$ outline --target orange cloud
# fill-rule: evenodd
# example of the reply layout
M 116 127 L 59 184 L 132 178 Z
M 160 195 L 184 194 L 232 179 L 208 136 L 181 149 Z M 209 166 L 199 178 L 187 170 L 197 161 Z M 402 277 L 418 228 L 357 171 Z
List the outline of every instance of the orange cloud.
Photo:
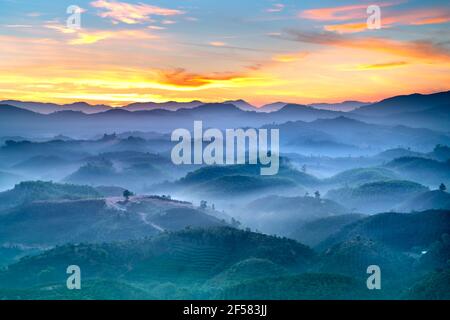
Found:
M 245 78 L 245 75 L 241 74 L 231 73 L 218 73 L 206 74 L 190 73 L 185 71 L 187 70 L 180 68 L 168 71 L 160 71 L 159 76 L 158 82 L 164 84 L 168 84 L 180 87 L 189 87 L 196 88 L 219 82 L 226 82 Z
M 335 7 L 320 8 L 316 9 L 311 9 L 303 11 L 299 14 L 299 17 L 312 20 L 325 21 L 342 21 L 363 18 L 367 16 L 366 11 L 368 5 L 364 4 L 359 5 L 354 5 Z
M 118 31 L 109 31 L 79 32 L 77 34 L 77 38 L 69 41 L 68 43 L 74 45 L 79 45 L 90 44 L 98 42 L 102 40 L 109 39 L 128 39 L 132 38 L 143 39 L 157 39 L 158 37 L 154 35 L 142 31 L 134 30 L 120 30 Z
M 401 41 L 381 38 L 369 37 L 348 37 L 330 32 L 324 32 L 320 33 L 314 32 L 304 32 L 293 30 L 289 30 L 290 39 L 301 42 L 350 48 L 381 52 L 399 56 L 414 58 L 429 62 L 450 62 L 450 53 L 448 49 L 440 45 L 435 44 L 429 41 Z
M 212 46 L 219 47 L 221 47 L 226 46 L 227 44 L 223 42 L 217 41 L 213 41 L 208 43 Z
M 396 61 L 392 62 L 382 63 L 377 64 L 373 64 L 359 65 L 357 68 L 357 70 L 366 70 L 385 69 L 389 69 L 404 66 L 408 64 L 407 62 L 403 61 Z
M 307 10 L 300 13 L 300 17 L 313 20 L 324 21 L 352 21 L 338 24 L 325 25 L 324 30 L 340 33 L 353 33 L 363 31 L 367 29 L 366 21 L 367 17 L 366 9 L 368 5 L 354 5 L 348 6 L 325 8 Z M 450 9 L 446 8 L 432 8 L 428 9 L 386 11 L 382 11 L 382 16 L 381 23 L 383 28 L 388 28 L 394 25 L 421 25 L 445 23 L 450 21 Z M 399 2 L 381 4 L 380 7 L 389 7 L 400 3 Z
M 419 25 L 436 24 L 445 23 L 450 21 L 450 9 L 446 8 L 431 8 L 433 9 L 414 10 L 397 12 L 393 12 L 386 15 L 382 20 L 382 26 L 387 27 L 394 25 Z
M 111 18 L 115 23 L 122 22 L 128 24 L 136 24 L 151 21 L 150 17 L 151 15 L 166 16 L 171 16 L 184 14 L 184 12 L 180 10 L 163 8 L 142 3 L 138 4 L 132 4 L 124 2 L 102 0 L 99 0 L 91 2 L 91 6 L 98 8 L 105 9 L 106 11 L 99 14 L 102 18 Z
M 327 31 L 331 31 L 339 33 L 352 33 L 359 32 L 363 31 L 367 29 L 367 23 L 365 22 L 363 23 L 347 23 L 343 24 L 327 25 L 323 28 Z
M 113 31 L 105 30 L 94 30 L 80 29 L 82 30 L 71 29 L 61 25 L 46 25 L 45 27 L 49 29 L 55 30 L 59 32 L 64 34 L 73 35 L 75 38 L 68 40 L 67 44 L 74 45 L 81 45 L 97 43 L 97 42 L 108 39 L 131 39 L 129 38 L 145 39 L 149 40 L 154 39 L 158 39 L 158 36 L 149 33 L 144 30 L 117 30 Z

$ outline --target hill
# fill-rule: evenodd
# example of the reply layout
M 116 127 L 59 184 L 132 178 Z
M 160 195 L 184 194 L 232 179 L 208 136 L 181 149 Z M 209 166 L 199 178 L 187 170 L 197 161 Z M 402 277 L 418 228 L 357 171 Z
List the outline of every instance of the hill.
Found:
M 209 229 L 189 229 L 173 233 L 165 233 L 149 239 L 127 242 L 107 244 L 86 244 L 61 246 L 36 256 L 23 258 L 20 262 L 9 266 L 7 270 L 0 272 L 0 288 L 26 288 L 65 281 L 66 273 L 59 270 L 65 270 L 67 261 L 82 266 L 84 280 L 91 280 L 99 278 L 117 280 L 138 281 L 143 285 L 151 281 L 156 282 L 190 283 L 197 282 L 214 277 L 239 262 L 253 257 L 259 259 L 266 259 L 286 268 L 304 268 L 314 255 L 310 249 L 292 240 L 277 238 L 230 228 L 211 228 Z
M 437 186 L 442 182 L 447 183 L 450 179 L 450 162 L 442 162 L 431 159 L 416 157 L 402 157 L 391 161 L 383 166 L 396 172 L 401 176 L 405 178 Z
M 277 234 L 287 236 L 291 235 L 299 226 L 309 221 L 320 218 L 340 215 L 346 213 L 347 209 L 335 202 L 327 199 L 316 198 L 312 196 L 280 196 L 272 194 L 264 197 L 259 197 L 246 205 L 245 207 L 238 211 L 240 213 L 239 218 L 243 223 L 269 234 Z
M 295 227 L 294 231 L 289 235 L 289 237 L 298 241 L 305 244 L 313 247 L 317 245 L 339 231 L 345 226 L 365 217 L 364 215 L 358 214 L 346 214 L 334 216 L 319 218 L 299 225 Z
M 401 212 L 420 211 L 435 209 L 450 210 L 450 194 L 439 190 L 435 190 L 433 191 L 425 192 L 414 197 L 406 201 L 398 206 L 397 210 Z
M 36 201 L 65 199 L 70 200 L 94 198 L 100 197 L 100 195 L 94 188 L 87 186 L 68 184 L 62 184 L 50 182 L 38 181 L 25 181 L 15 185 L 13 189 L 6 191 L 0 193 L 0 210 Z
M 355 187 L 365 184 L 370 183 L 382 181 L 394 180 L 398 178 L 398 175 L 393 171 L 385 168 L 373 167 L 368 168 L 360 168 L 352 169 L 344 171 L 324 180 L 323 183 L 331 185 L 337 185 Z
M 345 226 L 338 232 L 327 239 L 318 246 L 320 249 L 329 248 L 335 244 L 360 237 L 364 239 L 370 239 L 382 245 L 392 249 L 405 251 L 412 250 L 413 247 L 426 248 L 439 239 L 444 234 L 450 232 L 450 211 L 440 210 L 433 210 L 416 213 L 405 214 L 403 213 L 382 213 L 367 217 Z
M 429 274 L 416 283 L 404 296 L 405 299 L 414 300 L 450 300 L 450 293 L 448 289 L 448 283 L 450 283 L 450 269 L 433 272 Z
M 383 116 L 406 112 L 414 112 L 426 110 L 438 106 L 446 104 L 450 99 L 450 91 L 442 92 L 430 94 L 415 94 L 392 97 L 370 105 L 362 106 L 354 111 L 352 112 L 359 114 L 377 116 Z
M 2 227 L 0 231 L 0 243 L 14 243 L 45 246 L 68 243 L 114 241 L 136 239 L 157 234 L 166 230 L 179 230 L 188 227 L 202 227 L 223 226 L 227 223 L 203 210 L 198 209 L 188 203 L 157 197 L 140 197 L 136 196 L 127 201 L 120 198 L 39 201 L 28 203 L 8 210 L 0 211 L 0 223 Z M 220 216 L 216 211 L 210 213 Z
M 349 300 L 367 299 L 378 296 L 376 294 L 372 294 L 366 289 L 365 283 L 350 277 L 339 275 L 315 273 L 306 273 L 308 274 L 290 275 L 281 277 L 252 280 L 227 288 L 215 297 L 218 299 L 259 300 L 340 300 L 351 299 Z
M 365 213 L 373 213 L 387 211 L 397 206 L 404 201 L 428 190 L 429 189 L 415 182 L 400 180 L 387 180 L 363 184 L 353 188 L 347 186 L 343 188 L 331 190 L 326 194 L 326 198 L 333 200 L 339 203 L 344 204 L 348 207 Z
M 194 171 L 190 172 L 184 177 L 164 187 L 168 190 L 188 191 L 197 195 L 211 196 L 217 198 L 223 198 L 224 195 L 233 196 L 260 195 L 276 188 L 278 190 L 295 190 L 298 192 L 304 192 L 303 186 L 317 185 L 321 181 L 315 177 L 297 170 L 282 158 L 278 174 L 274 176 L 260 176 L 260 165 L 238 165 L 208 166 L 202 167 Z

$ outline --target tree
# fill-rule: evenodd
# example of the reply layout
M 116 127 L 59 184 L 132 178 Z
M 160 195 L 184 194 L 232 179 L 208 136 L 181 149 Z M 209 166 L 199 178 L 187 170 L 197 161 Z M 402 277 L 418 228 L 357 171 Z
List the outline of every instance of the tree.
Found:
M 445 192 L 447 189 L 444 183 L 441 183 L 439 187 L 439 190 L 443 192 Z
M 129 197 L 133 196 L 134 195 L 131 191 L 127 190 L 124 190 L 123 192 L 123 196 L 127 202 L 129 201 Z
M 204 210 L 205 209 L 207 209 L 207 201 L 203 200 L 201 200 L 200 203 L 200 208 Z
M 321 196 L 319 191 L 316 191 L 314 194 L 316 199 L 320 199 Z
M 307 168 L 306 165 L 303 165 L 301 169 L 303 173 L 306 173 L 307 172 Z

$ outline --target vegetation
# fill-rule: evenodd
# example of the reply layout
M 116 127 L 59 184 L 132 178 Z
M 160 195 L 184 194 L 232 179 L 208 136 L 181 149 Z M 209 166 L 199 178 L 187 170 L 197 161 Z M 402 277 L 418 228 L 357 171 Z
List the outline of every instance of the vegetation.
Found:
M 13 189 L 0 193 L 0 209 L 10 208 L 16 206 L 35 201 L 50 200 L 59 200 L 64 199 L 71 200 L 96 198 L 101 196 L 99 192 L 92 187 L 69 184 L 64 184 L 40 181 L 29 181 L 16 184 Z

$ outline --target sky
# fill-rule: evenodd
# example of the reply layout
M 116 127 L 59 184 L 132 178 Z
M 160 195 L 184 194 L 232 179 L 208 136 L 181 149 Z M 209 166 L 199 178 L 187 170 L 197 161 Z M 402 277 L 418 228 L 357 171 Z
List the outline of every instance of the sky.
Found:
M 65 103 L 84 101 L 94 104 L 124 105 L 135 102 L 193 101 L 215 102 L 243 99 L 257 106 L 279 101 L 293 103 L 336 102 L 348 100 L 370 102 L 396 95 L 450 90 L 450 3 L 446 0 L 329 1 L 307 0 L 153 0 L 149 1 L 77 0 L 44 1 L 40 0 L 0 0 L 0 100 L 13 100 Z M 80 7 L 80 27 L 76 28 L 66 22 L 76 22 L 66 10 L 73 5 Z M 367 12 L 369 5 L 376 5 L 380 10 L 380 28 L 374 28 L 373 11 Z

